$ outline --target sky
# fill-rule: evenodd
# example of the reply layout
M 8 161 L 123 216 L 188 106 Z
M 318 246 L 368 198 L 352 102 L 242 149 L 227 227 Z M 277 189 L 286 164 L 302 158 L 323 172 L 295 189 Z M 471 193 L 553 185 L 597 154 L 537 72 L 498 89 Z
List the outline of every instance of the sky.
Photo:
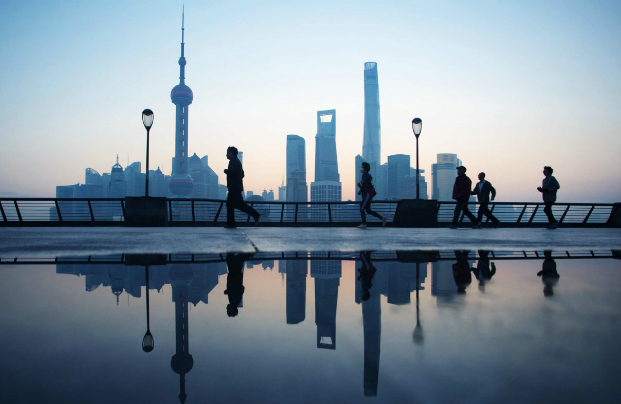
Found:
M 150 138 L 150 168 L 170 173 L 174 147 L 175 107 L 170 100 L 170 91 L 178 82 L 182 7 L 185 3 L 186 83 L 195 93 L 189 109 L 188 154 L 209 155 L 209 164 L 225 183 L 226 147 L 233 144 L 244 152 L 245 188 L 254 192 L 278 188 L 285 173 L 286 134 L 298 134 L 306 139 L 308 183 L 314 180 L 316 111 L 336 108 L 336 142 L 344 200 L 355 198 L 355 156 L 362 151 L 364 112 L 364 62 L 378 63 L 381 122 L 382 162 L 395 153 L 416 154 L 410 120 L 418 116 L 424 121 L 420 142 L 420 166 L 431 184 L 431 167 L 438 153 L 457 153 L 474 181 L 478 172 L 485 171 L 498 192 L 497 201 L 538 201 L 543 165 L 551 165 L 561 185 L 558 201 L 621 202 L 621 172 L 618 166 L 621 144 L 616 133 L 621 126 L 621 1 L 363 1 L 131 1 L 26 1 L 0 0 L 0 194 L 53 197 L 56 185 L 83 183 L 85 167 L 108 173 L 118 154 L 121 165 L 145 159 L 146 132 L 141 122 L 141 110 L 152 108 L 155 118 Z

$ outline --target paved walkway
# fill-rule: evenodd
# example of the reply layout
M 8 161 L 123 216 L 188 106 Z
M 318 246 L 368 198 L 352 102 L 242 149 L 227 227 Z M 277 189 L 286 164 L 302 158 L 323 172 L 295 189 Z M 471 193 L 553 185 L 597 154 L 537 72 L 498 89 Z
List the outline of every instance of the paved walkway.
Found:
M 75 255 L 100 255 L 130 253 L 166 253 L 171 254 L 186 253 L 203 254 L 208 253 L 270 251 L 299 251 L 422 250 L 482 249 L 497 250 L 600 250 L 621 249 L 621 229 L 559 229 L 552 231 L 544 229 L 487 229 L 475 230 L 376 228 L 364 230 L 352 228 L 240 228 L 232 230 L 219 228 L 0 228 L 0 258 L 5 259 L 13 257 L 49 257 Z

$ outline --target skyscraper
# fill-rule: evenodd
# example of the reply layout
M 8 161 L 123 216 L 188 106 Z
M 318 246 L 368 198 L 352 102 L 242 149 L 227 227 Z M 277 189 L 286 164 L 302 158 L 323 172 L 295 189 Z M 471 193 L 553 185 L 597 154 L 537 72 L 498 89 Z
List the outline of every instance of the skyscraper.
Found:
M 188 106 L 193 102 L 193 92 L 185 83 L 185 70 L 186 60 L 184 56 L 184 13 L 182 16 L 182 31 L 181 54 L 178 63 L 180 67 L 180 83 L 171 90 L 171 100 L 176 106 L 175 152 L 175 156 L 172 161 L 172 176 L 169 183 L 169 189 L 174 196 L 188 196 L 192 192 L 193 186 L 193 182 L 192 178 L 188 173 Z
M 380 118 L 379 95 L 378 76 L 377 63 L 373 62 L 366 62 L 364 70 L 364 83 L 365 105 L 364 123 L 363 146 L 362 156 L 365 161 L 373 165 L 373 163 L 379 165 L 381 162 L 381 137 Z
M 432 199 L 440 201 L 452 201 L 452 190 L 456 175 L 456 167 L 462 165 L 461 160 L 457 159 L 457 154 L 445 153 L 439 153 L 437 156 L 437 163 L 432 164 Z
M 340 176 L 338 170 L 337 156 L 335 139 L 336 133 L 336 110 L 317 111 L 317 128 L 316 143 L 315 166 L 315 181 L 340 181 Z
M 399 199 L 399 188 L 402 187 L 402 183 L 405 178 L 410 176 L 410 155 L 398 154 L 394 155 L 388 156 L 388 199 Z
M 306 167 L 305 144 L 305 140 L 297 135 L 292 134 L 287 135 L 286 168 L 286 200 L 296 202 L 304 202 L 308 201 L 308 190 L 306 178 Z

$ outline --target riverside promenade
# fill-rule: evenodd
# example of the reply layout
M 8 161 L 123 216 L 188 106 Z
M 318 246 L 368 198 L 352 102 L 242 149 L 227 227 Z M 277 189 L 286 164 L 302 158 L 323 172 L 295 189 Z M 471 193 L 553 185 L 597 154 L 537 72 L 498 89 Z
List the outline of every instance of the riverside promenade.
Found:
M 353 228 L 273 228 L 251 227 L 233 229 L 213 228 L 168 228 L 0 228 L 0 259 L 5 260 L 19 256 L 38 257 L 122 254 L 198 254 L 238 252 L 315 251 L 408 250 L 546 250 L 621 250 L 621 228 L 571 228 L 552 230 L 537 228 L 464 229 L 453 230 L 445 228 L 371 228 L 364 230 Z

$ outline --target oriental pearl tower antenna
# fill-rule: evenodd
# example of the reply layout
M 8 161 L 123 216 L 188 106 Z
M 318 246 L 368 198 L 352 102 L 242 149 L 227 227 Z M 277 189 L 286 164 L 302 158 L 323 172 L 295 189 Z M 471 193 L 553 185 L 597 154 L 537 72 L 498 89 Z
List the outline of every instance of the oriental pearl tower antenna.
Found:
M 171 102 L 176 105 L 175 147 L 175 156 L 172 160 L 172 175 L 169 185 L 170 192 L 176 197 L 187 197 L 191 194 L 193 187 L 193 180 L 188 173 L 188 108 L 193 100 L 193 92 L 185 83 L 185 72 L 186 60 L 184 54 L 184 7 L 182 13 L 182 30 L 181 55 L 178 61 L 180 68 L 179 84 L 174 87 L 171 92 Z

